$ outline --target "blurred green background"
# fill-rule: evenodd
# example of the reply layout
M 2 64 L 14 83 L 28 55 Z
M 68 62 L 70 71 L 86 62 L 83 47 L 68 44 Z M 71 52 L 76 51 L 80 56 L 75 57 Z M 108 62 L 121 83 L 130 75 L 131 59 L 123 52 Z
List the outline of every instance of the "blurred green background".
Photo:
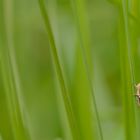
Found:
M 91 100 L 92 100 L 91 92 L 90 88 L 93 87 L 100 122 L 104 140 L 124 140 L 125 138 L 124 114 L 127 115 L 123 108 L 123 88 L 121 80 L 121 75 L 120 42 L 121 37 L 120 32 L 123 32 L 119 26 L 121 6 L 122 2 L 118 0 L 77 0 L 77 9 L 82 11 L 80 14 L 72 9 L 75 9 L 70 0 L 44 0 L 54 37 L 62 70 L 69 94 L 78 130 L 79 140 L 101 140 L 100 136 L 95 108 Z M 0 140 L 22 140 L 15 137 L 17 131 L 11 122 L 12 118 L 9 112 L 9 100 L 6 93 L 9 85 L 4 82 L 4 78 L 9 69 L 7 67 L 7 71 L 3 70 L 3 65 L 9 61 L 4 60 L 4 53 L 7 43 L 11 47 L 13 46 L 18 73 L 19 83 L 22 90 L 21 98 L 17 98 L 18 102 L 23 102 L 24 106 L 23 115 L 23 123 L 30 136 L 28 139 L 37 140 L 72 140 L 71 133 L 60 86 L 60 82 L 55 71 L 55 64 L 52 58 L 47 31 L 45 27 L 44 21 L 40 11 L 38 0 L 0 0 L 0 136 Z M 131 58 L 134 63 L 135 85 L 139 82 L 140 75 L 139 72 L 139 28 L 139 11 L 140 6 L 138 0 L 133 1 L 128 1 L 128 11 L 127 15 L 129 19 L 131 29 L 129 35 L 132 39 L 132 46 L 136 48 L 132 50 L 134 58 Z M 83 45 L 89 49 L 89 54 L 87 54 L 87 59 L 90 58 L 90 65 L 87 69 L 86 60 L 86 55 L 81 46 L 83 40 L 85 40 L 85 45 Z M 137 104 L 134 102 L 134 109 L 138 118 L 139 114 Z M 17 123 L 17 130 L 21 125 Z M 133 93 L 130 93 L 131 98 L 133 98 Z M 8 94 L 12 94 L 10 89 Z M 77 20 L 79 16 L 79 25 Z M 90 80 L 88 79 L 88 75 L 90 76 Z M 11 95 L 10 99 L 15 95 Z M 16 104 L 12 109 L 16 108 Z M 125 54 L 127 52 L 121 52 Z

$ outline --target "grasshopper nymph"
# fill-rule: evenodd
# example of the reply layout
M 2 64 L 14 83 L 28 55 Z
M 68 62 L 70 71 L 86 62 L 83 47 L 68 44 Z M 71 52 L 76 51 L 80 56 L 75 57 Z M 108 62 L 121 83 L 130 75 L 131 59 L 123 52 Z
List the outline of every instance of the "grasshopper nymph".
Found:
M 140 83 L 136 85 L 135 84 L 136 90 L 137 90 L 135 95 L 137 102 L 138 106 L 140 106 Z

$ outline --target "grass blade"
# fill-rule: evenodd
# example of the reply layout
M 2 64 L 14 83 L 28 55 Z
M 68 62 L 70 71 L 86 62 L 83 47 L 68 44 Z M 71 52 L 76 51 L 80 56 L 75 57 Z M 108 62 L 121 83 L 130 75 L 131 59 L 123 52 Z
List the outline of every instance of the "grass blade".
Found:
M 89 27 L 87 20 L 86 10 L 85 5 L 85 1 L 83 0 L 75 0 L 77 1 L 71 0 L 72 5 L 73 9 L 73 13 L 74 13 L 78 30 L 78 34 L 80 39 L 80 44 L 83 55 L 83 60 L 85 64 L 86 71 L 86 75 L 88 80 L 88 84 L 90 88 L 90 94 L 91 92 L 93 106 L 95 113 L 96 121 L 98 125 L 99 134 L 100 138 L 99 139 L 103 140 L 103 135 L 102 131 L 101 124 L 97 107 L 96 102 L 95 96 L 94 94 L 94 90 L 92 85 L 92 81 L 91 77 L 93 77 L 93 64 L 92 60 L 93 58 L 91 53 L 92 51 L 91 45 L 90 34 L 88 27 Z
M 122 5 L 120 9 L 120 25 L 119 29 L 120 37 L 120 45 L 121 69 L 122 78 L 123 90 L 123 100 L 124 112 L 124 116 L 125 134 L 126 140 L 132 140 L 136 139 L 136 135 L 135 131 L 136 127 L 135 113 L 134 104 L 134 97 L 133 99 L 134 90 L 135 78 L 133 65 L 132 50 L 132 46 L 130 30 L 128 8 L 128 1 L 126 0 L 122 0 Z
M 2 73 L 3 79 L 4 87 L 6 94 L 6 100 L 7 100 L 6 104 L 8 107 L 9 114 L 10 118 L 11 126 L 12 124 L 12 129 L 14 137 L 15 140 L 22 140 L 29 139 L 28 131 L 25 124 L 23 115 L 24 115 L 23 105 L 22 100 L 22 91 L 20 85 L 20 80 L 17 67 L 15 53 L 13 39 L 13 12 L 12 14 L 13 8 L 13 1 L 11 0 L 3 0 L 2 3 L 4 8 L 3 9 L 3 25 L 3 38 L 4 42 L 2 47 L 1 48 L 2 55 L 1 58 Z
M 68 92 L 66 86 L 64 79 L 63 73 L 62 70 L 58 56 L 58 55 L 54 39 L 50 23 L 47 12 L 44 1 L 43 0 L 39 0 L 39 4 L 41 12 L 42 15 L 44 20 L 48 35 L 50 45 L 53 58 L 54 63 L 56 70 L 59 82 L 61 87 L 62 93 L 62 95 L 64 103 L 66 110 L 69 123 L 70 128 L 71 130 L 72 136 L 74 140 L 78 140 L 79 138 L 78 132 L 76 124 L 74 115 L 71 103 Z
M 140 79 L 139 70 L 139 66 L 140 66 L 139 62 L 140 58 L 139 60 L 138 41 L 138 32 L 140 23 L 139 18 L 139 2 L 138 0 L 129 1 L 131 2 L 130 8 L 128 12 L 131 13 L 130 28 L 131 39 L 132 45 L 131 53 L 132 55 L 132 62 L 133 66 L 132 64 L 134 71 L 134 78 L 135 76 L 134 80 L 135 84 L 138 84 L 138 82 Z M 138 140 L 140 136 L 139 131 L 140 131 L 139 118 L 140 112 L 139 108 L 135 108 L 136 118 L 136 130 L 137 140 Z

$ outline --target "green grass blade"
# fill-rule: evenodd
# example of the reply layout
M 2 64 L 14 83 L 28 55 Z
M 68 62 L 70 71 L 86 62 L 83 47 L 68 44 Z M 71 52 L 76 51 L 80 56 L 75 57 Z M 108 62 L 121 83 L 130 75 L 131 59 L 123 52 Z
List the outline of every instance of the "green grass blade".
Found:
M 66 110 L 67 116 L 69 123 L 70 128 L 71 130 L 72 136 L 74 140 L 78 140 L 79 138 L 77 127 L 75 120 L 75 119 L 71 103 L 70 99 L 66 86 L 64 79 L 64 78 L 61 66 L 59 60 L 57 51 L 53 35 L 50 23 L 48 16 L 47 11 L 45 7 L 45 4 L 43 0 L 39 0 L 39 4 L 41 12 L 42 15 L 44 20 L 48 35 L 50 46 L 53 58 L 54 63 L 56 70 L 59 82 L 61 87 L 62 93 L 62 95 L 64 103 Z
M 120 25 L 119 29 L 120 41 L 120 45 L 121 69 L 122 78 L 123 90 L 123 100 L 124 112 L 124 116 L 125 134 L 126 140 L 132 140 L 136 139 L 135 130 L 136 125 L 134 103 L 134 96 L 133 98 L 134 90 L 135 78 L 133 65 L 132 50 L 132 46 L 130 30 L 129 21 L 128 3 L 126 0 L 122 0 L 122 5 L 120 9 Z
M 0 118 L 0 129 L 1 137 L 2 137 L 6 140 L 13 139 L 12 131 L 10 121 L 9 122 L 10 118 L 9 116 L 8 112 L 9 114 L 7 107 L 7 102 L 6 102 L 4 89 L 2 78 L 2 73 L 1 69 L 2 65 L 1 66 L 2 58 L 2 48 L 4 44 L 5 35 L 4 34 L 4 19 L 3 21 L 4 14 L 3 5 L 3 1 L 0 1 L 0 22 L 1 20 L 0 27 L 0 115 L 1 113 Z M 8 129 L 8 133 L 7 131 Z
M 135 76 L 134 80 L 135 84 L 138 84 L 140 79 L 139 70 L 140 65 L 139 63 L 140 59 L 139 58 L 138 43 L 138 32 L 140 23 L 139 16 L 139 4 L 140 4 L 139 0 L 133 0 L 133 1 L 131 0 L 131 6 L 128 12 L 131 13 L 130 28 L 131 39 L 132 45 L 131 53 L 132 55 L 132 60 L 133 64 L 132 62 L 133 66 L 132 64 L 134 71 L 134 78 Z M 139 108 L 135 108 L 136 118 L 136 128 L 137 140 L 138 140 L 140 136 L 139 131 L 140 131 L 140 127 L 139 118 L 140 112 Z
M 78 34 L 80 39 L 80 44 L 83 55 L 83 60 L 85 64 L 86 70 L 86 75 L 88 80 L 89 88 L 90 86 L 90 91 L 92 98 L 93 102 L 93 107 L 95 111 L 96 122 L 97 122 L 99 130 L 100 139 L 103 140 L 103 135 L 102 131 L 101 124 L 97 107 L 96 102 L 95 96 L 94 94 L 94 90 L 92 85 L 92 81 L 91 77 L 93 77 L 93 64 L 92 60 L 93 58 L 91 53 L 92 48 L 91 46 L 90 33 L 88 28 L 89 26 L 87 20 L 86 10 L 85 5 L 85 1 L 83 0 L 75 0 L 77 1 L 71 0 L 72 5 L 73 9 L 73 13 L 74 13 L 78 30 Z
M 3 38 L 4 42 L 2 47 L 1 48 L 2 55 L 1 58 L 1 66 L 3 79 L 4 87 L 6 94 L 6 99 L 7 101 L 5 105 L 9 106 L 8 107 L 8 108 L 10 119 L 11 124 L 14 137 L 15 140 L 22 140 L 29 139 L 28 131 L 26 127 L 27 127 L 24 121 L 24 117 L 23 116 L 24 114 L 21 93 L 22 91 L 20 87 L 20 79 L 18 74 L 18 70 L 16 62 L 15 54 L 14 50 L 13 35 L 13 17 L 12 13 L 13 9 L 13 1 L 9 0 L 4 0 L 2 4 L 3 4 L 3 25 Z
M 94 116 L 94 114 L 91 103 L 91 98 L 92 98 L 90 94 L 89 81 L 88 82 L 85 66 L 83 62 L 83 56 L 81 50 L 79 50 L 79 46 L 77 46 L 76 55 L 75 63 L 75 67 L 73 83 L 73 90 L 72 95 L 71 95 L 75 111 L 77 119 L 78 125 L 81 127 L 79 127 L 81 135 L 80 134 L 81 138 L 79 139 L 84 140 L 86 139 L 87 140 L 100 138 L 98 136 L 98 130 L 96 120 Z M 94 121 L 94 125 L 93 123 Z M 96 133 L 95 131 L 96 129 Z

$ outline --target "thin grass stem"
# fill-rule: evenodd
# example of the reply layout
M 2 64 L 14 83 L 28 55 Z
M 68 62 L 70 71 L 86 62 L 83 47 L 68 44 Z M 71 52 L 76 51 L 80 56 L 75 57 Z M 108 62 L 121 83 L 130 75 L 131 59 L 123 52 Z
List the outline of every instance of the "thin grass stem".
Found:
M 54 63 L 56 70 L 57 74 L 61 89 L 62 93 L 62 95 L 64 103 L 66 110 L 68 120 L 70 128 L 72 135 L 73 140 L 78 140 L 79 138 L 78 130 L 77 127 L 76 123 L 75 118 L 72 107 L 71 102 L 68 91 L 67 90 L 66 84 L 64 80 L 64 77 L 62 69 L 60 63 L 57 51 L 56 46 L 54 39 L 54 38 L 51 27 L 47 12 L 45 5 L 44 0 L 39 0 L 39 5 L 43 19 L 44 19 L 44 21 L 47 31 L 47 33 L 50 45 L 51 51 L 53 58 Z
M 128 2 L 127 0 L 122 0 L 122 5 L 120 9 L 120 22 L 119 27 L 120 45 L 120 50 L 121 72 L 122 76 L 123 94 L 123 100 L 124 112 L 124 116 L 125 134 L 126 140 L 132 140 L 136 138 L 135 132 L 136 126 L 135 113 L 134 104 L 134 100 L 133 96 L 134 92 L 134 87 L 135 81 L 134 68 L 132 54 L 132 45 L 131 38 L 129 21 Z
M 93 58 L 91 53 L 92 51 L 91 43 L 92 45 L 90 38 L 90 33 L 88 28 L 89 26 L 87 20 L 86 10 L 85 5 L 85 1 L 83 0 L 75 0 L 77 1 L 71 0 L 72 5 L 73 9 L 73 13 L 74 13 L 79 36 L 81 49 L 83 54 L 83 60 L 85 64 L 87 79 L 88 79 L 88 83 L 89 85 L 92 98 L 92 101 L 95 113 L 96 121 L 98 125 L 99 131 L 99 135 L 101 140 L 103 140 L 103 134 L 100 119 L 96 102 L 96 99 L 94 93 L 93 83 L 91 77 L 93 77 L 93 64 L 92 60 Z

